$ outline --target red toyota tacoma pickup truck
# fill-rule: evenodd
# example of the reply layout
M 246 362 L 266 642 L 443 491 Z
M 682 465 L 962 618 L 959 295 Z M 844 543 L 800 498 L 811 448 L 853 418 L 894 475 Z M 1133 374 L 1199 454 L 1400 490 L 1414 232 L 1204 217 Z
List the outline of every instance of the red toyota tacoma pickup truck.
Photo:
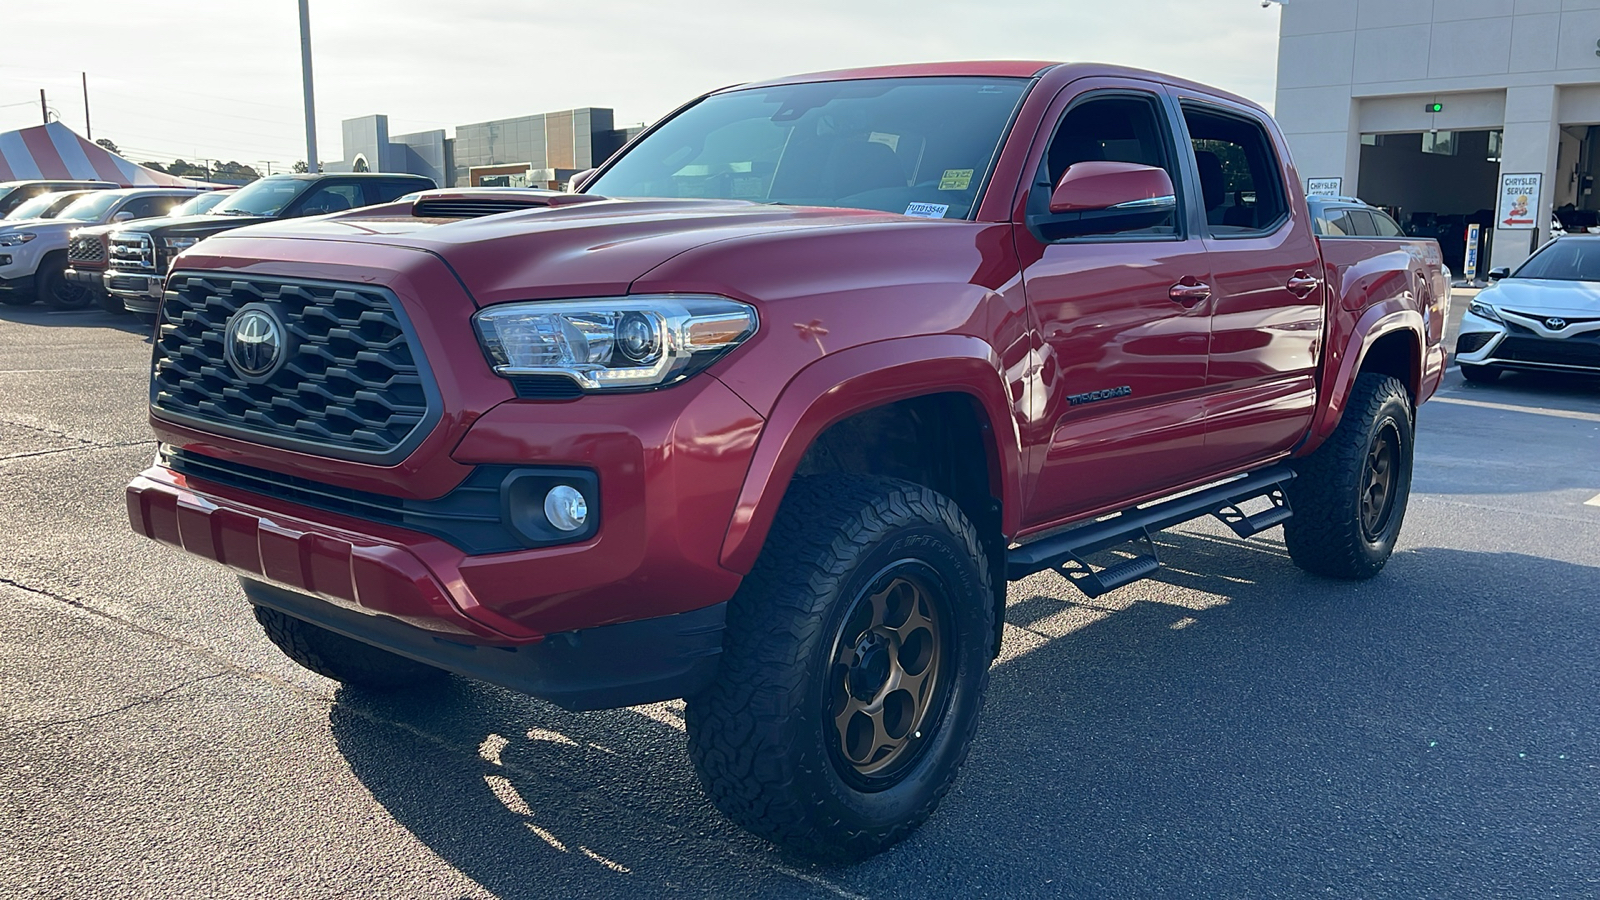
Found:
M 1448 289 L 1433 241 L 1317 238 L 1281 133 L 1258 105 L 1194 83 L 1117 67 L 1009 61 L 893 67 L 809 75 L 715 91 L 675 111 L 586 178 L 577 193 L 439 191 L 365 210 L 227 231 L 182 254 L 168 278 L 149 399 L 160 455 L 126 490 L 135 530 L 236 570 L 265 633 L 299 664 L 355 687 L 401 690 L 452 671 L 584 710 L 685 697 L 690 756 L 713 803 L 744 827 L 807 855 L 855 859 L 900 840 L 933 811 L 967 753 L 1002 632 L 1007 581 L 1053 569 L 1093 596 L 1157 571 L 1152 531 L 1211 514 L 1244 536 L 1281 524 L 1293 562 L 1325 577 L 1368 578 L 1386 563 L 1401 527 L 1411 479 L 1414 413 L 1442 379 Z

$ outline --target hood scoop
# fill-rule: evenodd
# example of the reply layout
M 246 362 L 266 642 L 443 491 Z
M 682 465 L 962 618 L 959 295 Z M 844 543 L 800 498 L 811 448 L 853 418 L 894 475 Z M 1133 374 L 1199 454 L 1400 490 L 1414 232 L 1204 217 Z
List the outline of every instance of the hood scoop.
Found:
M 418 194 L 412 205 L 412 215 L 419 218 L 474 218 L 522 210 L 570 205 L 606 199 L 595 195 L 575 194 L 539 189 L 507 188 L 459 188 L 426 191 Z

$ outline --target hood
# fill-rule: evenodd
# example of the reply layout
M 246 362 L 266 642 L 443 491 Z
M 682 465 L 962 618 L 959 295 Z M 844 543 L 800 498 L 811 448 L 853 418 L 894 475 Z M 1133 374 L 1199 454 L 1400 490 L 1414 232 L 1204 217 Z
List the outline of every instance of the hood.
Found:
M 1480 293 L 1477 300 L 1503 310 L 1528 314 L 1534 317 L 1557 316 L 1568 318 L 1600 318 L 1600 283 L 1575 281 L 1516 278 L 1505 278 Z
M 202 238 L 216 233 L 271 220 L 267 217 L 215 215 L 203 214 L 193 216 L 153 218 L 122 223 L 118 228 L 168 238 L 192 236 Z
M 23 230 L 39 234 L 68 233 L 87 226 L 92 226 L 97 223 L 88 223 L 78 220 L 50 219 L 35 219 L 15 222 L 6 222 L 4 228 L 0 228 L 0 232 L 22 231 Z
M 233 241 L 291 239 L 376 244 L 426 251 L 444 260 L 455 271 L 479 305 L 518 300 L 624 295 L 633 281 L 676 255 L 707 244 L 793 229 L 868 227 L 896 223 L 909 227 L 941 227 L 938 222 L 867 210 L 779 206 L 739 201 L 703 200 L 598 200 L 466 219 L 419 218 L 405 213 L 410 207 L 396 203 L 364 212 L 281 221 L 232 230 L 206 245 L 215 254 L 229 256 Z

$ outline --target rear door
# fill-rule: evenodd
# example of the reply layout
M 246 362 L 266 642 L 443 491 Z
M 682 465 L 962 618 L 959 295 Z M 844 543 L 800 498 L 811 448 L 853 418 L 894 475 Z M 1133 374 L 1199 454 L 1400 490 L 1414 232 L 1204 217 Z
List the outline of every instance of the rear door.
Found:
M 1305 200 L 1289 186 L 1297 181 L 1286 152 L 1256 111 L 1219 100 L 1191 96 L 1178 98 L 1187 138 L 1184 157 L 1201 191 L 1203 240 L 1208 254 L 1212 308 L 1207 382 L 1205 457 L 1209 471 L 1243 468 L 1290 451 L 1307 431 L 1316 407 L 1316 371 L 1322 348 L 1325 297 L 1320 253 Z
M 1200 473 L 1210 308 L 1205 298 L 1174 289 L 1207 279 L 1205 247 L 1186 218 L 1175 126 L 1162 87 L 1144 82 L 1096 79 L 1066 88 L 1047 114 L 1027 169 L 1031 181 L 1025 202 L 1024 225 L 1015 230 L 1027 298 L 1041 338 L 1039 375 L 1033 388 L 1040 429 L 1034 455 L 1039 477 L 1027 512 L 1031 524 L 1041 524 L 1127 502 L 1156 487 L 1169 487 Z M 1070 165 L 1091 160 L 1130 162 L 1166 169 L 1178 190 L 1180 209 L 1159 225 L 1112 233 L 1062 234 L 1048 222 L 1051 189 Z

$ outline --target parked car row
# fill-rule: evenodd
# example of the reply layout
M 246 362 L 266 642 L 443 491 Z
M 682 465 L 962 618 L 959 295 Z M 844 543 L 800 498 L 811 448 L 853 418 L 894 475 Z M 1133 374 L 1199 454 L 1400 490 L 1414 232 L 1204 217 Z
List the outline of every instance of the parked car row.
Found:
M 436 186 L 429 178 L 400 174 L 274 175 L 234 191 L 173 188 L 122 188 L 107 182 L 38 181 L 0 183 L 0 270 L 0 303 L 23 306 L 38 301 L 63 309 L 81 308 L 97 302 L 107 310 L 131 312 L 153 320 L 160 303 L 166 271 L 176 254 L 211 235 L 237 227 L 275 219 L 331 213 L 387 202 L 405 194 Z

